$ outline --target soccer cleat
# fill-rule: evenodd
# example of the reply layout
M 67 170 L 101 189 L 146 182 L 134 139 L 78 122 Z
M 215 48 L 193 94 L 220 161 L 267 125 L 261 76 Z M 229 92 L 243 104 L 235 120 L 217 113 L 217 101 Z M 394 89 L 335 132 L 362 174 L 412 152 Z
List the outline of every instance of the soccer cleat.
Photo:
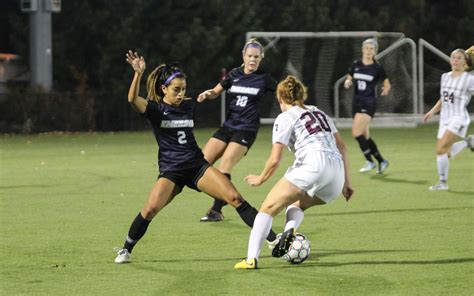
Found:
M 293 228 L 291 228 L 281 234 L 281 237 L 277 246 L 276 245 L 272 251 L 272 256 L 275 257 L 281 257 L 288 252 L 288 250 L 291 244 L 295 238 L 295 232 Z
M 377 165 L 374 162 L 366 161 L 365 165 L 358 171 L 362 173 L 368 172 L 373 169 L 376 168 Z
M 117 253 L 117 256 L 114 261 L 114 262 L 118 264 L 129 263 L 131 260 L 131 253 L 126 249 L 122 249 L 116 248 L 114 249 Z
M 471 149 L 471 151 L 473 151 L 474 153 L 474 135 L 469 135 L 465 138 L 466 144 L 467 142 L 467 147 Z
M 273 241 L 268 241 L 267 239 L 267 243 L 270 250 L 273 251 L 275 247 L 279 244 L 280 239 L 282 235 L 280 232 L 278 235 L 277 233 L 276 239 Z
M 257 269 L 258 262 L 256 258 L 251 258 L 253 259 L 244 259 L 240 262 L 236 264 L 235 264 L 234 268 L 237 269 Z
M 378 167 L 377 174 L 383 174 L 385 170 L 386 170 L 389 165 L 389 162 L 386 160 L 384 160 L 378 164 Z
M 203 216 L 200 220 L 200 222 L 218 222 L 223 220 L 224 218 L 223 214 L 219 212 L 209 209 L 205 216 Z
M 430 186 L 429 189 L 431 191 L 445 191 L 449 189 L 448 185 L 446 184 L 448 183 L 443 182 L 439 182 L 439 183 L 433 186 Z

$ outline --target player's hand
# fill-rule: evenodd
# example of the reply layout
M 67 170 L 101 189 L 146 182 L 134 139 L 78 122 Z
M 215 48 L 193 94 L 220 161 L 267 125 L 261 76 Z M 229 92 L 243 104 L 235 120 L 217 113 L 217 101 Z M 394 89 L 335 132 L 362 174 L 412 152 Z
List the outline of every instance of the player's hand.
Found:
M 127 54 L 126 52 L 126 61 L 131 65 L 135 72 L 139 74 L 143 74 L 146 68 L 146 64 L 144 59 L 143 56 L 139 56 L 137 52 L 132 52 L 130 49 Z
M 382 89 L 381 96 L 385 96 L 388 95 L 389 91 L 390 90 L 384 87 L 382 87 Z
M 244 178 L 244 180 L 251 186 L 258 186 L 262 184 L 262 178 L 261 176 L 253 175 L 249 175 Z
M 347 89 L 351 87 L 350 86 L 352 85 L 352 80 L 346 79 L 344 83 L 344 87 Z
M 433 115 L 433 113 L 432 112 L 428 112 L 423 116 L 422 121 L 422 123 L 426 123 Z
M 349 200 L 353 194 L 354 193 L 354 189 L 349 185 L 344 185 L 342 193 L 343 195 L 346 199 L 346 201 L 350 201 Z
M 198 102 L 202 102 L 209 96 L 212 94 L 211 91 L 207 90 L 203 92 L 198 95 L 197 100 Z

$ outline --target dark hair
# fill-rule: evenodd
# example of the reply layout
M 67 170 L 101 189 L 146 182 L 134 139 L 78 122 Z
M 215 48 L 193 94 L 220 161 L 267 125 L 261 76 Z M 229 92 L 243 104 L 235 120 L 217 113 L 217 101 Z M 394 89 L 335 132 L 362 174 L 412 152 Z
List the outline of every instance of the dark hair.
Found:
M 147 99 L 155 101 L 160 102 L 164 96 L 161 86 L 166 86 L 170 84 L 173 79 L 178 78 L 186 79 L 186 75 L 179 67 L 177 63 L 173 63 L 171 64 L 161 64 L 150 73 L 147 79 L 147 93 L 148 91 Z
M 277 87 L 277 97 L 279 97 L 287 104 L 303 106 L 303 102 L 307 99 L 307 89 L 302 82 L 298 80 L 295 76 L 288 75 L 284 80 L 280 81 Z

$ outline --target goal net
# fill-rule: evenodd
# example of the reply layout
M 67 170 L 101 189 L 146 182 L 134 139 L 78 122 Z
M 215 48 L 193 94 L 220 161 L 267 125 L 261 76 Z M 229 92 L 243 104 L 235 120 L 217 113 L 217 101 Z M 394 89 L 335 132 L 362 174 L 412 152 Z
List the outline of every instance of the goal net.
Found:
M 257 38 L 263 45 L 265 49 L 265 57 L 261 67 L 279 81 L 289 74 L 296 76 L 308 87 L 308 97 L 307 104 L 316 105 L 340 122 L 349 121 L 351 116 L 353 89 L 345 90 L 343 86 L 343 80 L 354 60 L 361 58 L 361 42 L 368 38 L 376 38 L 379 44 L 378 60 L 383 66 L 392 84 L 392 89 L 389 95 L 385 97 L 379 97 L 376 117 L 391 117 L 390 121 L 397 121 L 401 115 L 412 116 L 418 113 L 418 104 L 416 96 L 416 54 L 413 41 L 404 38 L 404 34 L 395 32 L 252 32 L 248 32 L 246 38 Z M 280 113 L 279 106 L 274 96 L 267 96 L 261 104 L 262 124 L 272 123 L 275 117 Z

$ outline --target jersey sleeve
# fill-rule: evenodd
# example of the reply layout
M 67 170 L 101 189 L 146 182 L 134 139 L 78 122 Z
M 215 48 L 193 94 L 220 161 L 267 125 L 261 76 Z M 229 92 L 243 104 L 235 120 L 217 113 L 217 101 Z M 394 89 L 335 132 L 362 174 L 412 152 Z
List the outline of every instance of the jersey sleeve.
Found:
M 335 123 L 332 118 L 328 117 L 327 116 L 329 127 L 330 125 L 331 133 L 334 134 L 338 132 L 336 125 L 335 124 Z
M 472 72 L 470 73 L 468 73 L 468 86 L 467 84 L 468 95 L 473 96 L 474 94 L 474 73 Z
M 265 87 L 267 92 L 270 92 L 275 93 L 277 85 L 276 79 L 275 81 L 270 75 L 266 75 L 265 80 Z
M 354 67 L 356 62 L 352 62 L 354 63 L 349 67 L 348 72 L 348 74 L 352 76 L 353 78 L 354 74 Z
M 235 76 L 236 72 L 238 69 L 239 68 L 235 68 L 228 72 L 224 78 L 220 83 L 222 87 L 226 90 L 230 88 L 232 86 L 232 82 Z
M 162 113 L 159 105 L 157 102 L 149 100 L 145 111 L 143 114 L 143 116 L 149 120 L 154 122 L 158 122 L 160 121 L 162 117 Z
M 292 133 L 293 128 L 292 127 L 292 123 L 290 122 L 290 118 L 284 113 L 281 114 L 276 117 L 273 127 L 272 142 L 273 144 L 278 143 L 285 144 L 287 147 Z
M 379 80 L 383 82 L 384 80 L 388 78 L 386 75 L 386 73 L 382 65 L 379 65 L 379 69 L 378 74 Z

